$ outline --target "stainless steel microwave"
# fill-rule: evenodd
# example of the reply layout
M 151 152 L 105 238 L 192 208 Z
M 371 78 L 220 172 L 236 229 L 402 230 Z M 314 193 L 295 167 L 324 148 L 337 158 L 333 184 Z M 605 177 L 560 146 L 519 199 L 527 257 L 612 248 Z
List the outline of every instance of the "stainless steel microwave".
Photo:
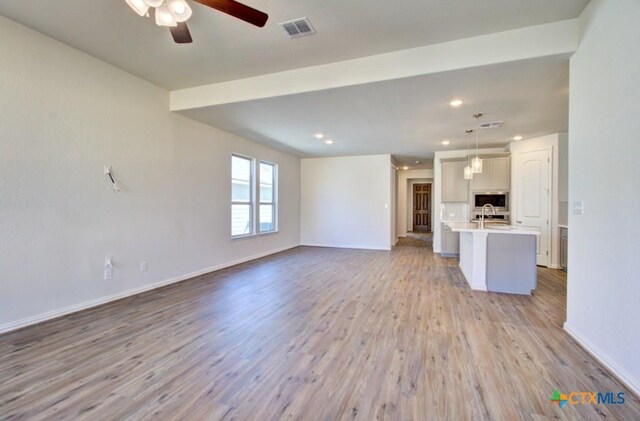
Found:
M 495 193 L 478 192 L 473 194 L 473 203 L 474 207 L 478 210 L 482 208 L 486 204 L 490 204 L 498 211 L 509 211 L 509 194 L 505 192 Z

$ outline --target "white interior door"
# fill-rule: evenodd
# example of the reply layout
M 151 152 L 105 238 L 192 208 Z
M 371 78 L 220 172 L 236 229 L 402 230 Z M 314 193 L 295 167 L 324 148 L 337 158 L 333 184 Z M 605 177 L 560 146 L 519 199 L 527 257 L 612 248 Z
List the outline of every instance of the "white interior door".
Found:
M 516 191 L 517 195 L 516 214 L 516 226 L 523 228 L 533 229 L 540 232 L 537 243 L 537 265 L 548 266 L 549 262 L 550 214 L 551 197 L 550 192 L 550 153 L 547 149 L 517 153 L 516 159 Z

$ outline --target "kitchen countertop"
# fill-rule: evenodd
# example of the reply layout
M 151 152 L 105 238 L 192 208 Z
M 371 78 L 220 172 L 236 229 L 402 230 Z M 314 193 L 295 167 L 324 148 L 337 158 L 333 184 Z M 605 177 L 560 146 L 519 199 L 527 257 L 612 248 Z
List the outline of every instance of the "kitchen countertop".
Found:
M 450 222 L 445 224 L 450 227 L 452 231 L 457 232 L 482 233 L 508 234 L 517 235 L 534 235 L 538 236 L 541 234 L 537 231 L 510 226 L 500 225 L 487 226 L 483 229 L 480 229 L 478 224 L 467 222 Z

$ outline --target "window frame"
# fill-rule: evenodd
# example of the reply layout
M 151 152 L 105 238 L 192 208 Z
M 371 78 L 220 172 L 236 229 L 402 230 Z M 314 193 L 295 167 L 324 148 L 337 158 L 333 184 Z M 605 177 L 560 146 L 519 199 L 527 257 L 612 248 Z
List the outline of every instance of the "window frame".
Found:
M 260 166 L 263 164 L 271 166 L 273 168 L 272 185 L 272 202 L 263 202 L 262 199 L 261 194 L 258 194 L 256 215 L 257 217 L 257 231 L 258 235 L 265 235 L 277 233 L 279 229 L 278 219 L 278 189 L 279 171 L 278 164 L 264 160 L 259 160 L 257 167 L 258 168 L 257 175 L 257 186 L 256 191 L 260 192 L 261 183 L 260 176 Z M 262 231 L 260 227 L 261 226 L 260 215 L 260 205 L 272 205 L 273 211 L 272 215 L 273 221 L 273 229 L 266 231 Z
M 230 179 L 231 183 L 230 200 L 231 204 L 230 225 L 230 234 L 232 239 L 237 239 L 257 236 L 256 225 L 256 177 L 256 159 L 248 156 L 236 153 L 231 153 Z M 249 203 L 245 202 L 233 201 L 233 157 L 248 160 L 250 164 L 250 168 L 249 189 L 250 187 Z M 250 233 L 234 235 L 233 232 L 233 205 L 249 205 L 250 229 Z

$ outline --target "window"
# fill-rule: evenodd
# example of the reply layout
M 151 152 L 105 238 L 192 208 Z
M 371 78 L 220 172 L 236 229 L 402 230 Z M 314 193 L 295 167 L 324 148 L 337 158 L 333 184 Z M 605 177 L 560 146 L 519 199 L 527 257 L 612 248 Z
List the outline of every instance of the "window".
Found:
M 273 232 L 277 230 L 276 205 L 277 207 L 277 166 L 273 164 L 265 162 L 260 162 L 259 167 L 259 180 L 260 184 L 259 195 L 259 233 Z
M 234 154 L 231 158 L 231 184 L 232 189 L 231 208 L 231 233 L 232 237 L 250 236 L 256 234 L 256 226 L 258 234 L 277 232 L 277 165 L 268 162 L 260 161 L 258 167 L 258 176 L 256 181 L 256 161 L 252 158 Z M 256 207 L 256 194 L 258 198 Z
M 242 236 L 254 234 L 254 169 L 253 171 L 254 163 L 253 159 L 236 155 L 232 155 L 232 165 L 231 178 L 232 188 L 231 221 L 231 230 L 232 236 Z

